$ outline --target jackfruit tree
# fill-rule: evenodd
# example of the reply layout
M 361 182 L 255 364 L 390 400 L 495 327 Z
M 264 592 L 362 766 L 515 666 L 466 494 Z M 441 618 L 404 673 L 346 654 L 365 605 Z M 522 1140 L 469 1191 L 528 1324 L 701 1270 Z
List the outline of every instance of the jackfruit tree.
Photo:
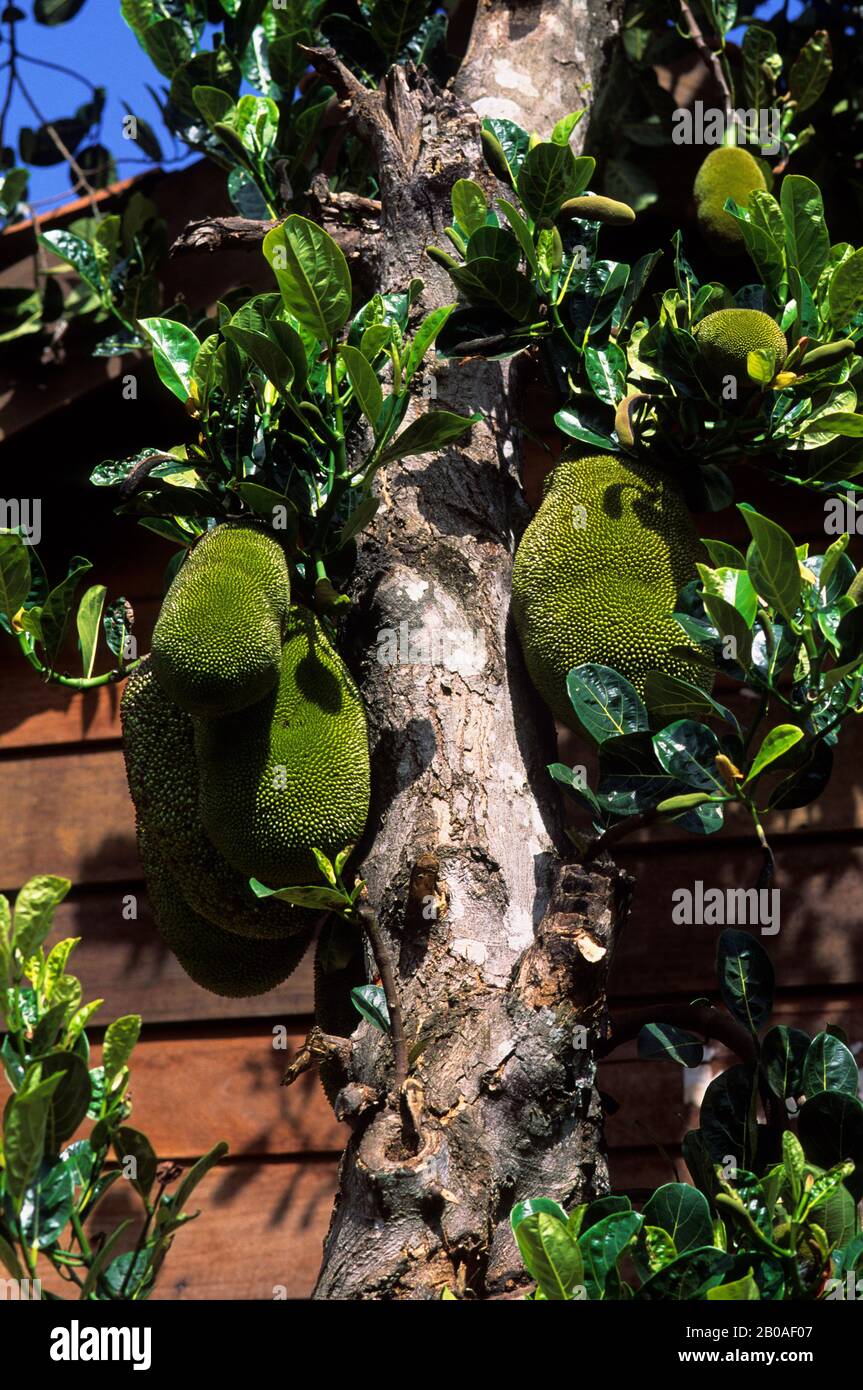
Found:
M 149 656 L 127 649 L 131 613 L 120 600 L 106 610 L 112 670 L 92 675 L 105 590 L 93 585 L 77 603 L 83 563 L 51 589 L 18 536 L 0 537 L 6 620 L 23 654 L 45 679 L 81 688 L 122 679 L 126 766 L 155 923 L 179 962 L 203 988 L 240 998 L 287 977 L 314 935 L 316 1019 L 285 1080 L 317 1066 L 336 1115 L 351 1127 L 316 1295 L 321 1298 L 498 1298 L 530 1287 L 509 1213 L 541 1195 L 563 1212 L 606 1197 L 610 1188 L 596 1067 L 610 1031 L 606 981 L 635 886 L 607 852 L 621 834 L 654 821 L 712 834 L 731 805 L 749 812 L 770 874 L 760 778 L 782 772 L 774 808 L 802 805 L 826 785 L 840 725 L 859 708 L 863 647 L 857 576 L 841 545 L 809 558 L 775 522 L 742 504 L 750 548 L 697 539 L 693 510 L 728 507 L 740 455 L 815 495 L 852 486 L 860 462 L 842 442 L 856 437 L 861 251 L 829 241 L 816 185 L 794 173 L 718 210 L 738 227 L 759 283 L 701 281 L 678 233 L 661 272 L 659 249 L 625 250 L 640 199 L 599 171 L 582 108 L 585 83 L 601 89 L 620 7 L 546 6 L 525 25 L 509 0 L 493 0 L 470 14 L 470 38 L 451 85 L 414 62 L 374 9 L 375 62 L 313 23 L 299 38 L 272 17 L 273 84 L 240 96 L 262 43 L 216 86 L 220 49 L 203 52 L 203 22 L 170 72 L 172 117 L 225 167 L 239 217 L 197 219 L 175 246 L 187 256 L 240 243 L 262 254 L 273 277 L 264 293 L 230 292 L 214 311 L 165 307 L 134 324 L 161 381 L 182 406 L 182 443 L 159 440 L 131 458 L 97 465 L 91 479 L 176 547 Z M 537 365 L 543 368 L 566 449 L 532 518 L 520 484 Z M 595 749 L 601 778 L 593 789 L 556 761 L 552 712 Z M 760 698 L 746 731 L 712 690 L 714 673 L 746 680 Z M 65 634 L 76 623 L 84 675 L 65 672 Z M 75 241 L 54 238 L 45 249 L 89 266 Z M 324 106 L 293 106 L 300 75 Z M 136 8 L 132 20 L 144 47 L 159 45 Z M 788 725 L 764 724 L 770 702 L 788 711 Z M 560 787 L 577 807 L 567 825 Z

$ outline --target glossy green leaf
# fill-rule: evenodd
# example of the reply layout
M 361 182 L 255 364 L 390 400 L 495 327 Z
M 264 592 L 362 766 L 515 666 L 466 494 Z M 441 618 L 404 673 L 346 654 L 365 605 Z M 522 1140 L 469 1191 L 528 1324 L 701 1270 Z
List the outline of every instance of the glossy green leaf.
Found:
M 56 908 L 72 888 L 70 880 L 53 875 L 37 875 L 24 884 L 17 894 L 14 907 L 14 921 L 13 943 L 22 958 L 27 959 L 35 953 L 46 939 L 51 929 Z
M 578 194 L 588 183 L 596 162 L 587 157 L 576 159 L 568 145 L 542 141 L 527 152 L 518 175 L 517 188 L 523 205 L 538 226 L 551 226 L 563 203 Z
M 717 945 L 716 969 L 722 998 L 728 1010 L 756 1036 L 768 1018 L 772 1009 L 774 989 L 774 970 L 768 954 L 750 932 L 726 928 L 720 935 Z
M 486 257 L 479 257 L 463 265 L 449 268 L 449 273 L 457 289 L 473 304 L 490 304 L 521 324 L 537 318 L 540 303 L 529 279 L 509 262 L 502 262 Z
M 611 668 L 589 663 L 573 669 L 567 676 L 567 692 L 574 712 L 582 728 L 595 744 L 601 745 L 608 739 L 616 738 L 625 734 L 649 731 L 649 722 L 646 708 L 632 685 Z
M 106 1078 L 109 1083 L 118 1075 L 127 1064 L 140 1035 L 142 1018 L 138 1015 L 130 1015 L 119 1018 L 111 1023 L 106 1031 L 103 1048 L 103 1064 Z
M 483 417 L 477 414 L 468 418 L 446 410 L 427 411 L 408 425 L 383 451 L 379 463 L 384 466 L 399 459 L 435 451 L 462 437 L 470 427 Z
M 383 1032 L 390 1032 L 390 1017 L 385 994 L 382 986 L 369 984 L 353 988 L 350 995 L 352 1003 L 362 1017 Z
M 743 784 L 745 787 L 804 737 L 804 732 L 798 725 L 778 725 L 766 734 L 755 757 Z
M 759 1288 L 750 1269 L 746 1275 L 739 1279 L 731 1282 L 711 1286 L 706 1293 L 706 1299 L 710 1301 L 758 1301 L 762 1297 Z
M 383 393 L 375 372 L 360 349 L 343 344 L 339 350 L 345 365 L 354 396 L 364 416 L 374 430 L 383 406 Z
M 76 555 L 70 562 L 69 571 L 65 579 L 49 593 L 41 609 L 40 621 L 46 664 L 52 669 L 61 653 L 67 633 L 77 590 L 83 576 L 92 569 L 92 562 Z
M 602 1299 L 605 1293 L 609 1275 L 616 1270 L 617 1262 L 636 1235 L 644 1222 L 644 1218 L 638 1211 L 615 1212 L 592 1226 L 581 1235 L 578 1242 L 584 1264 L 584 1278 L 590 1298 Z
M 807 110 L 817 102 L 827 86 L 833 67 L 830 39 L 826 31 L 819 30 L 809 37 L 791 66 L 788 79 L 790 96 L 796 104 L 798 114 Z
M 863 1196 L 863 1106 L 858 1098 L 836 1091 L 822 1091 L 807 1100 L 801 1109 L 798 1124 L 798 1134 L 807 1159 L 826 1169 L 850 1159 L 855 1163 L 855 1171 L 845 1182 L 857 1201 Z
M 753 1160 L 756 1137 L 756 1112 L 757 1094 L 752 1069 L 743 1065 L 733 1065 L 712 1080 L 702 1098 L 700 1117 L 700 1132 L 712 1161 L 723 1165 L 732 1158 L 739 1168 L 749 1169 Z
M 341 330 L 349 317 L 351 308 L 351 280 L 346 260 L 339 246 L 325 231 L 307 219 L 293 214 L 282 224 L 269 232 L 264 241 L 264 254 L 275 273 L 286 307 L 304 327 L 323 343 L 331 341 Z
M 712 1221 L 709 1206 L 703 1194 L 689 1184 L 674 1182 L 659 1187 L 646 1202 L 643 1209 L 644 1220 L 647 1224 L 664 1229 L 673 1241 L 679 1255 L 693 1249 L 710 1245 L 712 1241 Z
M 687 719 L 675 721 L 653 736 L 653 745 L 660 764 L 671 775 L 688 787 L 714 795 L 727 796 L 727 788 L 716 767 L 715 757 L 721 750 L 717 736 L 705 725 Z
M 486 195 L 481 186 L 469 179 L 458 179 L 453 186 L 451 196 L 453 216 L 455 221 L 468 238 L 479 228 L 485 226 L 488 210 Z
M 78 609 L 76 621 L 84 677 L 89 678 L 92 674 L 98 640 L 101 629 L 102 614 L 107 591 L 104 585 L 96 585 L 88 589 L 81 598 Z
M 150 1142 L 144 1134 L 130 1126 L 120 1126 L 113 1141 L 114 1152 L 123 1170 L 123 1175 L 131 1181 L 132 1185 L 142 1196 L 147 1197 L 155 1181 L 158 1164 L 158 1158 Z M 130 1159 L 134 1160 L 131 1168 L 127 1165 Z
M 516 1240 L 526 1268 L 539 1286 L 546 1299 L 557 1301 L 568 1301 L 572 1296 L 573 1290 L 583 1282 L 584 1268 L 579 1242 L 568 1230 L 565 1214 L 562 1220 L 545 1209 L 539 1208 L 523 1217 L 514 1227 Z
M 791 536 L 780 526 L 747 504 L 739 504 L 738 508 L 752 536 L 746 559 L 748 573 L 756 592 L 789 622 L 793 621 L 800 597 L 801 580 L 799 559 Z
M 155 317 L 138 320 L 140 325 L 152 341 L 154 362 L 160 381 L 180 400 L 184 402 L 189 398 L 194 363 L 201 345 L 195 333 L 183 324 L 167 318 Z
M 455 303 L 438 308 L 427 315 L 415 332 L 402 373 L 403 383 L 405 387 L 410 383 L 428 351 L 445 325 L 450 316 L 456 308 Z M 363 341 L 363 352 L 367 355 L 364 334 Z
M 662 1023 L 648 1023 L 640 1030 L 637 1041 L 639 1058 L 646 1059 L 672 1060 L 685 1067 L 699 1066 L 703 1060 L 704 1046 L 700 1039 L 678 1027 Z
M 806 1054 L 803 1066 L 802 1088 L 808 1098 L 821 1092 L 841 1092 L 856 1097 L 859 1090 L 860 1078 L 858 1066 L 853 1054 L 847 1046 L 836 1037 L 822 1031 L 813 1038 Z
M 820 190 L 816 184 L 802 175 L 786 174 L 781 182 L 780 201 L 785 229 L 785 241 L 788 263 L 797 267 L 801 275 L 813 293 L 827 261 L 830 248 L 830 242 L 825 222 L 823 204 Z
M 857 250 L 837 267 L 830 280 L 827 296 L 829 316 L 834 328 L 840 329 L 850 326 L 863 307 L 863 248 Z
M 30 592 L 32 580 L 28 546 L 19 534 L 8 531 L 0 532 L 0 613 L 11 621 L 25 602 Z
M 183 1210 L 194 1190 L 211 1169 L 216 1166 L 229 1151 L 228 1144 L 224 1141 L 220 1141 L 204 1155 L 194 1163 L 184 1175 L 179 1186 L 173 1196 L 173 1204 L 176 1211 Z
M 803 1090 L 803 1064 L 810 1042 L 809 1036 L 801 1030 L 783 1025 L 777 1025 L 769 1029 L 762 1040 L 759 1060 L 762 1071 L 772 1092 L 781 1099 L 799 1096 Z

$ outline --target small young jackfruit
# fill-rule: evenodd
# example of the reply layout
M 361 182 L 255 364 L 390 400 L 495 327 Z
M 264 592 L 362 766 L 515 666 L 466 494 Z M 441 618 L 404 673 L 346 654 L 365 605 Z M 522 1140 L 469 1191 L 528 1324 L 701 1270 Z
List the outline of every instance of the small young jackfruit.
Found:
M 186 973 L 201 987 L 221 996 L 239 998 L 262 994 L 276 987 L 292 973 L 304 955 L 314 933 L 314 923 L 292 937 L 274 941 L 248 940 L 223 930 L 195 913 L 185 900 L 180 882 L 171 871 L 159 850 L 151 843 L 146 831 L 139 827 L 138 846 L 148 885 L 148 895 L 159 933 Z
M 127 776 L 139 823 L 145 825 L 149 841 L 159 852 L 169 871 L 182 882 L 184 898 L 194 911 L 215 926 L 237 935 L 265 939 L 282 938 L 307 929 L 312 915 L 277 899 L 256 899 L 245 878 L 227 863 L 203 831 L 198 808 L 198 774 L 191 717 L 171 702 L 154 675 L 150 659 L 145 659 L 128 680 L 120 705 Z
M 756 388 L 747 372 L 747 357 L 749 352 L 758 349 L 771 350 L 775 355 L 775 371 L 780 371 L 787 355 L 787 343 L 781 328 L 770 316 L 760 310 L 735 308 L 722 310 L 709 314 L 696 326 L 694 333 L 707 374 L 717 383 L 727 376 L 736 378 L 738 393 Z
M 723 208 L 727 198 L 731 196 L 739 207 L 747 207 L 750 195 L 757 190 L 766 190 L 766 182 L 759 164 L 748 150 L 733 145 L 712 150 L 702 163 L 696 176 L 693 189 L 700 231 L 715 254 L 736 255 L 744 249 L 743 237 L 738 221 Z
M 200 808 L 203 825 L 217 849 L 236 870 L 273 886 L 319 882 L 321 873 L 311 851 L 314 847 L 332 859 L 343 847 L 360 839 L 367 818 L 370 792 L 369 750 L 365 713 L 359 693 L 340 657 L 327 640 L 322 624 L 307 608 L 292 606 L 282 658 L 278 688 L 250 709 L 218 719 L 195 718 L 195 743 L 201 780 Z
M 152 654 L 154 672 L 170 698 L 188 713 L 207 715 L 231 714 L 261 699 L 275 687 L 278 677 L 282 642 L 290 600 L 289 574 L 283 549 L 273 537 L 249 523 L 222 523 L 198 542 L 178 571 L 168 591 L 153 633 Z
M 576 666 L 592 662 L 615 669 L 643 693 L 645 676 L 657 669 L 701 685 L 705 683 L 703 662 L 672 652 L 671 648 L 692 646 L 672 616 L 679 588 L 694 577 L 698 543 L 684 499 L 668 478 L 651 467 L 606 455 L 564 461 L 555 469 L 542 504 L 523 535 L 514 561 L 512 583 L 512 612 L 531 679 L 558 719 L 572 725 L 573 714 L 566 690 L 566 674 Z

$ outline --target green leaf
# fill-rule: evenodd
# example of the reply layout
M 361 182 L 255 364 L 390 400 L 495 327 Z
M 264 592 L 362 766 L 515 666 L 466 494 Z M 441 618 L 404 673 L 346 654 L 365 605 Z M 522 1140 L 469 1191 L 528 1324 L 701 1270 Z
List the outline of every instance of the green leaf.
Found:
M 383 450 L 379 461 L 382 466 L 400 459 L 434 451 L 463 436 L 468 429 L 483 418 L 479 413 L 468 418 L 446 410 L 428 411 L 416 419 Z
M 139 41 L 156 68 L 162 75 L 171 78 L 176 69 L 192 57 L 192 44 L 182 24 L 170 19 L 161 19 L 140 30 L 134 25 Z
M 809 1036 L 801 1030 L 783 1025 L 777 1025 L 769 1029 L 762 1040 L 760 1054 L 760 1065 L 769 1086 L 776 1096 L 783 1100 L 800 1095 L 803 1089 L 803 1064 L 810 1042 Z
M 97 1286 L 100 1277 L 112 1254 L 114 1249 L 128 1226 L 132 1224 L 132 1218 L 126 1218 L 112 1231 L 103 1244 L 96 1252 L 83 1283 L 80 1298 L 85 1299 L 90 1298 Z
M 583 1282 L 584 1266 L 579 1243 L 568 1231 L 565 1214 L 563 1219 L 541 1208 L 522 1216 L 514 1228 L 516 1240 L 526 1268 L 548 1300 L 567 1301 L 572 1298 L 573 1290 Z
M 729 1157 L 735 1159 L 738 1166 L 748 1170 L 752 1164 L 756 1134 L 756 1107 L 757 1094 L 752 1069 L 742 1065 L 733 1065 L 713 1079 L 703 1095 L 700 1116 L 700 1132 L 713 1162 L 724 1164 Z
M 34 19 L 43 25 L 54 26 L 62 24 L 73 18 L 83 6 L 86 0 L 35 0 L 33 12 Z
M 648 713 L 638 694 L 630 683 L 611 668 L 589 663 L 575 668 L 568 673 L 566 684 L 568 696 L 576 717 L 585 732 L 598 747 L 607 740 L 633 733 L 649 731 Z
M 638 1291 L 637 1298 L 652 1301 L 673 1301 L 700 1300 L 706 1297 L 708 1290 L 718 1284 L 734 1263 L 733 1256 L 711 1246 L 689 1251 L 666 1264 L 648 1279 Z
M 225 1141 L 221 1141 L 194 1163 L 182 1179 L 180 1185 L 172 1199 L 174 1209 L 177 1213 L 184 1208 L 194 1190 L 211 1169 L 229 1152 L 229 1146 Z
M 715 760 L 721 749 L 716 735 L 706 725 L 688 719 L 675 721 L 653 736 L 653 745 L 660 764 L 667 772 L 685 785 L 712 795 L 727 796 L 727 787 L 717 770 Z
M 753 539 L 746 556 L 747 570 L 757 593 L 789 622 L 793 622 L 800 596 L 801 580 L 799 559 L 791 536 L 781 526 L 760 514 L 748 504 L 737 504 Z
M 0 535 L 0 614 L 4 615 L 10 622 L 22 607 L 30 592 L 32 580 L 28 546 L 19 534 L 4 530 Z
M 101 295 L 102 286 L 95 254 L 89 243 L 75 233 L 61 229 L 50 231 L 40 236 L 40 242 L 60 258 L 71 264 L 81 277 Z
M 479 257 L 461 266 L 448 267 L 448 272 L 456 287 L 471 303 L 492 305 L 508 315 L 517 322 L 524 323 L 535 319 L 539 310 L 539 302 L 535 291 L 528 277 L 507 261 L 503 262 L 486 257 Z
M 574 128 L 585 114 L 584 109 L 567 114 L 555 124 L 551 134 L 552 143 L 563 145 L 568 145 Z
M 827 295 L 829 318 L 835 329 L 841 329 L 850 326 L 863 307 L 863 248 L 856 251 L 839 265 L 830 279 Z
M 184 403 L 189 397 L 194 363 L 201 345 L 195 333 L 183 324 L 168 318 L 154 317 L 137 320 L 152 341 L 154 362 L 158 376 L 165 386 Z
M 429 349 L 433 344 L 456 307 L 454 303 L 439 308 L 433 311 L 422 321 L 414 335 L 406 361 L 403 367 L 402 379 L 405 387 L 409 384 Z M 364 333 L 362 346 L 364 354 L 368 356 L 365 345 L 366 336 Z
M 365 417 L 374 430 L 383 406 L 383 393 L 376 374 L 360 349 L 343 344 L 339 350 L 346 367 L 349 380 L 356 400 Z
M 387 59 L 392 62 L 400 55 L 425 18 L 428 12 L 428 0 L 375 0 L 371 17 L 371 35 Z
M 813 33 L 803 46 L 791 67 L 788 79 L 790 96 L 796 104 L 798 114 L 812 107 L 824 92 L 833 68 L 830 38 L 826 31 L 820 30 Z
M 540 273 L 540 269 L 530 230 L 521 214 L 510 202 L 502 198 L 497 201 L 499 207 L 503 213 L 518 241 L 527 262 L 532 272 L 537 277 Z
M 838 435 L 845 437 L 858 438 L 863 437 L 863 414 L 846 411 L 834 411 L 818 415 L 803 427 L 807 431 L 809 423 L 819 431 L 824 431 L 829 434 Z
M 158 1164 L 158 1158 L 150 1142 L 145 1135 L 136 1129 L 126 1126 L 121 1126 L 114 1137 L 113 1146 L 117 1159 L 124 1169 L 124 1177 L 128 1176 L 133 1186 L 143 1197 L 147 1197 L 155 1181 Z M 129 1158 L 134 1160 L 134 1176 L 126 1173 L 126 1165 Z
M 27 1277 L 18 1259 L 17 1253 L 11 1244 L 0 1234 L 0 1262 L 12 1277 L 20 1282 Z
M 62 1144 L 76 1131 L 87 1115 L 91 1099 L 91 1078 L 86 1064 L 82 1057 L 74 1052 L 56 1051 L 39 1060 L 43 1080 L 57 1079 L 58 1083 L 51 1096 L 47 1118 L 45 1134 L 45 1151 L 49 1154 L 57 1154 Z
M 565 1226 L 568 1222 L 568 1217 L 564 1208 L 557 1202 L 550 1198 L 540 1197 L 525 1199 L 514 1206 L 510 1214 L 510 1222 L 511 1228 L 514 1234 L 521 1221 L 542 1211 L 561 1221 Z
M 346 901 L 344 894 L 326 887 L 318 885 L 299 886 L 295 885 L 277 889 L 270 889 L 254 878 L 249 878 L 249 886 L 258 898 L 276 897 L 295 906 L 330 909 L 329 910 L 344 908 Z
M 352 1003 L 362 1017 L 383 1032 L 390 1032 L 390 1016 L 383 987 L 369 984 L 352 989 L 350 995 Z
M 785 228 L 785 245 L 789 265 L 795 265 L 813 293 L 829 256 L 830 244 L 824 217 L 824 212 L 820 189 L 807 177 L 787 173 L 782 179 L 780 201 Z
M 351 280 L 346 260 L 340 248 L 326 232 L 307 219 L 293 213 L 284 223 L 269 232 L 264 241 L 264 254 L 274 271 L 285 305 L 298 321 L 321 342 L 328 343 L 340 332 L 347 320 L 351 309 Z
M 655 724 L 662 725 L 681 718 L 706 718 L 716 715 L 731 725 L 736 731 L 739 727 L 736 718 L 732 712 L 715 700 L 700 687 L 665 672 L 649 672 L 645 680 L 645 702 Z
M 744 91 L 746 96 L 746 106 L 757 111 L 771 107 L 776 88 L 776 78 L 782 66 L 777 49 L 776 39 L 771 31 L 755 23 L 750 23 L 747 27 L 742 46 Z
M 82 663 L 83 675 L 88 679 L 92 674 L 96 651 L 101 625 L 102 612 L 107 591 L 104 585 L 96 585 L 88 589 L 81 598 L 76 619 Z
M 65 579 L 49 593 L 41 610 L 40 619 L 42 639 L 47 665 L 53 669 L 64 645 L 77 589 L 83 575 L 93 568 L 91 562 L 76 555 L 70 562 L 69 571 Z
M 799 1113 L 798 1128 L 799 1138 L 808 1160 L 826 1169 L 850 1159 L 855 1163 L 855 1172 L 844 1181 L 857 1201 L 863 1194 L 863 1106 L 858 1098 L 836 1091 L 822 1091 L 807 1100 Z
M 243 350 L 281 392 L 286 393 L 291 390 L 298 375 L 303 382 L 306 374 L 305 352 L 300 337 L 293 328 L 275 317 L 274 312 L 281 303 L 276 295 L 261 295 L 254 298 L 242 306 L 222 328 L 222 335 Z
M 627 394 L 627 361 L 625 353 L 616 343 L 610 342 L 601 348 L 596 348 L 590 343 L 584 349 L 584 367 L 595 395 L 606 404 L 614 406 Z
M 648 1023 L 640 1030 L 637 1041 L 639 1058 L 646 1059 L 672 1060 L 687 1068 L 700 1065 L 703 1059 L 704 1049 L 702 1040 L 674 1026 L 661 1023 Z
M 103 1064 L 106 1080 L 110 1086 L 111 1081 L 120 1074 L 127 1064 L 140 1035 L 142 1021 L 140 1015 L 129 1015 L 118 1018 L 110 1024 L 106 1031 L 103 1048 Z
M 50 932 L 56 907 L 63 901 L 71 887 L 71 880 L 51 875 L 39 875 L 29 880 L 19 891 L 15 900 L 14 915 L 13 945 L 23 959 L 27 959 L 37 951 Z
M 467 179 L 458 179 L 453 186 L 451 196 L 453 216 L 456 223 L 468 238 L 478 229 L 485 226 L 488 212 L 488 204 L 484 190 L 474 181 Z
M 528 151 L 521 166 L 517 181 L 519 195 L 526 210 L 538 226 L 551 226 L 563 203 L 578 194 L 587 185 L 596 163 L 589 157 L 575 158 L 568 144 L 562 145 L 551 142 L 542 142 Z
M 588 1228 L 579 1239 L 579 1246 L 584 1263 L 584 1279 L 590 1298 L 601 1299 L 605 1292 L 609 1275 L 616 1269 L 617 1263 L 626 1248 L 637 1234 L 645 1219 L 639 1212 L 628 1211 L 614 1213 Z
M 3 1115 L 3 1131 L 6 1191 L 16 1212 L 20 1211 L 26 1193 L 36 1177 L 42 1160 L 51 1099 L 62 1078 L 59 1074 L 45 1081 L 32 1083 L 9 1100 Z
M 726 928 L 718 939 L 716 967 L 721 996 L 730 1012 L 756 1036 L 766 1022 L 772 1009 L 774 988 L 774 971 L 769 956 L 754 936 L 749 932 Z
M 804 732 L 800 727 L 793 725 L 780 725 L 766 733 L 743 784 L 747 785 L 762 773 L 768 766 L 779 758 L 804 737 Z
M 803 1065 L 802 1088 L 808 1098 L 818 1093 L 826 1091 L 841 1092 L 857 1097 L 860 1080 L 858 1066 L 853 1054 L 848 1047 L 836 1037 L 826 1032 L 821 1032 L 814 1037 L 807 1051 Z
M 659 1187 L 644 1205 L 643 1214 L 646 1224 L 666 1230 L 672 1239 L 679 1255 L 693 1249 L 712 1244 L 712 1220 L 707 1200 L 702 1193 L 688 1184 L 673 1182 Z

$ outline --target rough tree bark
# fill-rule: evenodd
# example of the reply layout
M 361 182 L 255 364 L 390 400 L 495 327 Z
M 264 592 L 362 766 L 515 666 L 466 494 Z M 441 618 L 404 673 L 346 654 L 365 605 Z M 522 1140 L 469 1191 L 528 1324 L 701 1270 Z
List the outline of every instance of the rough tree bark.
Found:
M 445 1284 L 469 1297 L 502 1297 L 526 1284 L 507 1219 L 513 1202 L 542 1193 L 569 1204 L 608 1190 L 594 1060 L 606 1034 L 605 987 L 614 941 L 626 918 L 630 884 L 608 861 L 584 867 L 565 863 L 568 850 L 546 764 L 553 756 L 552 723 L 528 683 L 508 616 L 512 553 L 526 518 L 517 479 L 516 439 L 508 417 L 507 364 L 473 362 L 435 369 L 436 406 L 485 414 L 467 446 L 392 465 L 379 477 L 380 510 L 360 552 L 354 634 L 371 727 L 374 794 L 363 871 L 380 929 L 393 954 L 410 1050 L 409 1079 L 399 1095 L 394 1092 L 391 1039 L 364 1023 L 332 1059 L 341 1069 L 337 1112 L 353 1125 L 316 1292 L 317 1298 L 438 1298 Z M 453 300 L 450 281 L 424 253 L 425 245 L 442 242 L 452 183 L 462 176 L 485 182 L 477 114 L 453 92 L 440 93 L 412 69 L 394 68 L 377 94 L 363 90 L 326 50 L 312 59 L 335 87 L 358 131 L 376 150 L 381 190 L 380 275 L 387 289 L 423 278 L 422 311 Z M 572 91 L 599 70 L 590 8 L 574 3 L 555 7 L 566 23 L 579 24 L 585 62 L 574 52 L 548 103 L 518 109 L 527 127 L 542 130 L 573 106 Z M 559 28 L 539 15 L 542 44 L 524 17 L 542 7 L 515 5 L 505 52 L 540 93 L 562 43 Z M 503 23 L 501 4 L 482 8 L 476 23 Z M 459 79 L 467 99 L 481 89 L 468 74 Z M 380 660 L 396 643 L 396 661 Z

